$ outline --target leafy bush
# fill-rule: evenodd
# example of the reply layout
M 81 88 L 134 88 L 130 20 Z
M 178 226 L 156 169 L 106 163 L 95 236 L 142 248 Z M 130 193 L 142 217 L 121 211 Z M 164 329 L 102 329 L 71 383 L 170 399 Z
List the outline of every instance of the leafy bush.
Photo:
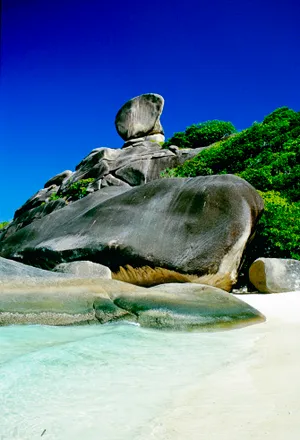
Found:
M 261 256 L 295 258 L 300 259 L 300 134 L 300 113 L 283 107 L 276 110 L 266 117 L 262 123 L 255 123 L 249 128 L 228 139 L 222 140 L 214 145 L 202 151 L 196 156 L 177 168 L 166 170 L 163 175 L 167 177 L 192 177 L 200 175 L 225 174 L 235 174 L 243 178 L 253 185 L 259 191 L 265 202 L 265 212 L 260 221 L 252 250 L 253 259 Z
M 178 132 L 173 135 L 168 141 L 164 143 L 165 149 L 171 145 L 175 145 L 181 148 L 195 148 L 204 147 L 218 141 L 223 137 L 236 133 L 236 128 L 231 124 L 233 123 L 216 120 L 212 120 L 197 124 L 190 125 L 184 132 Z
M 70 185 L 64 193 L 63 195 L 58 192 L 59 193 L 54 193 L 49 197 L 49 201 L 56 200 L 60 198 L 64 198 L 66 200 L 76 201 L 88 195 L 88 186 L 96 180 L 93 178 L 89 178 L 87 179 L 82 179 L 75 182 Z
M 10 222 L 6 221 L 2 222 L 0 222 L 0 229 L 2 229 L 6 227 Z
M 95 181 L 95 179 L 93 178 L 87 178 L 89 179 L 85 179 L 79 180 L 68 187 L 67 192 L 65 195 L 67 199 L 75 201 L 84 197 L 88 194 L 88 190 L 87 189 L 89 185 Z
M 57 200 L 63 197 L 60 195 L 59 196 L 57 192 L 55 192 L 51 194 L 48 200 L 48 201 L 52 201 Z M 42 204 L 42 205 L 46 203 L 45 202 L 43 203 Z
M 252 260 L 262 256 L 268 257 L 291 258 L 300 259 L 300 203 L 290 203 L 286 198 L 282 197 L 279 192 L 273 191 L 264 192 L 258 191 L 264 200 L 265 206 L 264 214 L 259 222 L 256 234 L 252 248 Z

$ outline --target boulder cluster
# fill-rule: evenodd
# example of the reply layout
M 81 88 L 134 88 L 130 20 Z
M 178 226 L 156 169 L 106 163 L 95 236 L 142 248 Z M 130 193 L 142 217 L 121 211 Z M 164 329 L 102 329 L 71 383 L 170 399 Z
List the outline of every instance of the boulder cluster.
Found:
M 86 190 L 88 194 L 101 190 L 111 186 L 116 187 L 132 188 L 160 178 L 162 170 L 175 167 L 198 154 L 204 148 L 192 149 L 180 149 L 176 146 L 171 146 L 163 149 L 164 135 L 160 120 L 160 116 L 163 108 L 164 100 L 159 94 L 146 94 L 135 98 L 126 103 L 118 112 L 115 121 L 116 128 L 125 143 L 121 149 L 116 149 L 103 147 L 94 149 L 76 166 L 75 171 L 66 170 L 48 179 L 42 188 L 28 200 L 15 212 L 14 219 L 7 233 L 10 234 L 40 218 L 62 208 L 73 201 L 70 191 L 73 185 L 83 182 L 87 185 Z
M 150 327 L 183 329 L 188 330 L 205 327 L 215 328 L 225 326 L 226 322 L 234 325 L 249 324 L 264 319 L 260 313 L 228 293 L 237 281 L 242 259 L 249 241 L 255 232 L 256 225 L 263 211 L 263 201 L 259 194 L 248 182 L 234 175 L 219 175 L 182 179 L 161 178 L 161 171 L 179 165 L 203 149 L 180 149 L 175 146 L 163 149 L 164 134 L 160 119 L 164 103 L 163 97 L 156 94 L 145 94 L 130 100 L 117 113 L 115 123 L 117 131 L 125 142 L 121 149 L 96 148 L 78 164 L 74 172 L 67 170 L 47 180 L 44 187 L 15 212 L 14 220 L 0 233 L 0 267 L 0 324 L 23 323 L 71 324 L 86 322 L 107 322 L 122 319 L 133 321 Z M 250 270 L 254 286 L 262 286 L 261 274 L 273 272 L 265 262 L 266 271 L 261 270 L 261 263 L 256 263 L 255 269 Z M 269 284 L 265 282 L 263 291 L 270 289 Z

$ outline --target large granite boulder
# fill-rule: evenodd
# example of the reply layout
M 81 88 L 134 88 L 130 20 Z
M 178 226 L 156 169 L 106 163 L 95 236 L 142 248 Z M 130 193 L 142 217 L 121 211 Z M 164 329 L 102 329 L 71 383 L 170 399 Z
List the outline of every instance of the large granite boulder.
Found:
M 0 242 L 15 234 L 19 230 L 23 228 L 28 225 L 34 221 L 42 218 L 55 211 L 59 210 L 63 207 L 70 206 L 63 198 L 59 198 L 59 199 L 47 202 L 35 208 L 23 212 L 12 221 L 5 229 L 0 231 Z M 105 200 L 123 192 L 131 188 L 128 184 L 126 187 L 125 185 L 121 187 L 119 186 L 112 186 L 108 188 L 107 187 L 98 192 L 97 203 Z M 93 203 L 90 198 L 88 201 L 89 206 L 92 207 Z
M 213 176 L 182 179 L 160 179 L 132 189 L 121 187 L 107 187 L 44 217 L 21 229 L 7 238 L 0 241 L 0 255 L 43 268 L 51 269 L 59 263 L 80 260 L 88 260 L 103 264 L 112 270 L 115 278 L 136 284 L 147 285 L 173 281 L 201 281 L 202 277 L 206 277 L 204 282 L 229 290 L 236 280 L 242 255 L 248 240 L 254 231 L 256 223 L 263 209 L 263 201 L 253 187 L 241 178 L 231 175 L 217 175 Z M 108 194 L 106 198 L 102 195 L 105 190 Z
M 10 281 L 0 284 L 0 325 L 21 324 L 71 325 L 114 322 L 122 320 L 137 322 L 142 326 L 160 329 L 185 330 L 207 330 L 226 329 L 254 324 L 264 321 L 264 316 L 258 311 L 242 301 L 223 291 L 209 288 L 185 292 L 180 295 L 163 291 L 146 289 L 113 280 L 95 279 L 76 279 L 60 280 L 34 280 Z
M 262 293 L 276 293 L 300 290 L 300 261 L 291 259 L 263 258 L 258 258 L 251 266 L 249 270 L 249 278 L 251 283 Z
M 132 99 L 123 105 L 116 115 L 115 124 L 118 134 L 126 141 L 131 139 L 143 137 L 149 135 L 164 134 L 160 121 L 160 116 L 162 112 L 164 103 L 163 97 L 157 94 L 150 93 L 141 95 Z

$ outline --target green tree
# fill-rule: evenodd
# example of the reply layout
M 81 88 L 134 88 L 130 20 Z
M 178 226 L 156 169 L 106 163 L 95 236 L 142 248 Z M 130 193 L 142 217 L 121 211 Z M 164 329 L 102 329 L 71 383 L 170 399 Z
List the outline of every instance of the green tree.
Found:
M 220 140 L 222 137 L 232 135 L 230 134 L 236 133 L 236 130 L 232 123 L 223 121 L 216 120 L 212 120 L 197 124 L 190 125 L 184 132 L 178 132 L 173 135 L 164 145 L 165 149 L 171 145 L 175 145 L 181 148 L 195 148 L 204 147 L 209 145 Z

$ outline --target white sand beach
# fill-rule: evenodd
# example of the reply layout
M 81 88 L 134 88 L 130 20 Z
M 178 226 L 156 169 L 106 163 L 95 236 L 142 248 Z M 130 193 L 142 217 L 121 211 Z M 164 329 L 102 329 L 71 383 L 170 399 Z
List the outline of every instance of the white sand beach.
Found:
M 219 371 L 213 373 L 204 380 L 194 384 L 189 390 L 183 391 L 174 403 L 174 407 L 168 409 L 162 417 L 154 422 L 152 432 L 147 434 L 147 439 L 172 440 L 238 440 L 259 439 L 278 440 L 300 440 L 300 382 L 299 378 L 300 356 L 300 292 L 289 292 L 278 294 L 268 294 L 239 295 L 237 296 L 263 312 L 268 319 L 265 323 L 237 330 L 247 340 L 254 336 L 254 343 L 248 354 L 238 363 L 229 361 L 227 365 L 221 365 Z

